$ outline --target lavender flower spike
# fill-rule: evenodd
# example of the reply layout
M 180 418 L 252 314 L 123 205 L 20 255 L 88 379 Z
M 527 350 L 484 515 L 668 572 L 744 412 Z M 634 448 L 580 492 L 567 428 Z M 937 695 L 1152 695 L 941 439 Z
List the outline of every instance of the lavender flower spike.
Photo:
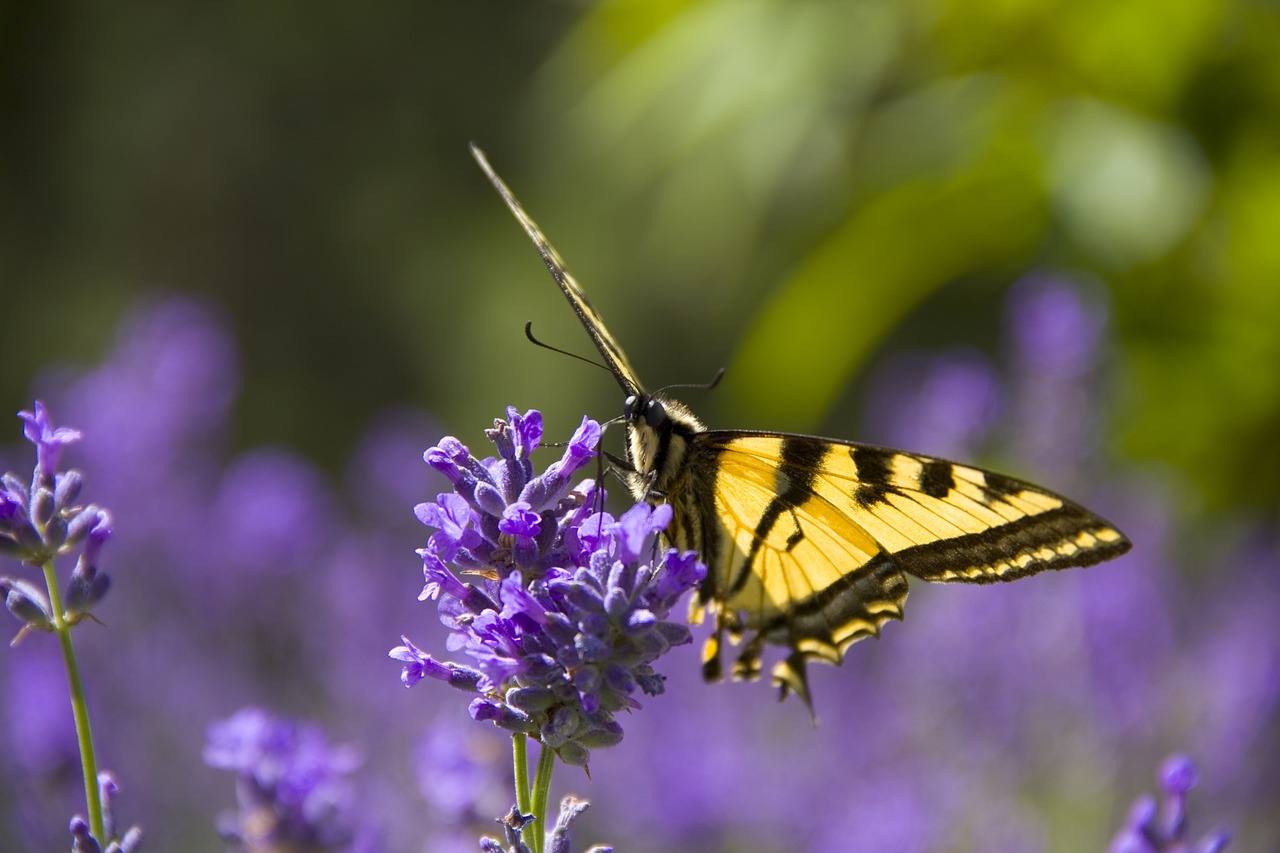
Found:
M 447 438 L 423 456 L 454 483 L 456 491 L 416 508 L 418 518 L 435 529 L 422 552 L 426 582 L 421 599 L 436 599 L 441 620 L 452 632 L 448 647 L 468 654 L 475 667 L 439 662 L 406 639 L 390 655 L 406 664 L 400 678 L 409 686 L 428 676 L 477 693 L 469 708 L 472 718 L 514 732 L 531 734 L 567 764 L 586 765 L 591 750 L 616 744 L 624 736 L 615 714 L 640 707 L 636 694 L 661 694 L 664 680 L 650 665 L 673 646 L 692 641 L 688 627 L 666 618 L 681 596 L 702 581 L 706 571 L 693 552 L 659 551 L 650 543 L 671 522 L 671 507 L 634 506 L 619 519 L 591 509 L 604 497 L 589 480 L 570 492 L 570 477 L 594 456 L 600 426 L 585 418 L 560 459 L 538 476 L 529 458 L 541 438 L 541 417 L 535 410 L 522 415 L 509 408 L 507 422 L 499 420 L 488 434 L 500 456 L 477 461 L 457 439 Z M 449 565 L 478 579 L 475 585 L 461 582 Z
M 0 480 L 0 555 L 14 558 L 30 566 L 41 566 L 67 554 L 83 543 L 83 547 L 65 593 L 63 616 L 68 624 L 78 623 L 106 595 L 110 579 L 97 568 L 102 549 L 112 533 L 112 514 L 97 505 L 77 503 L 84 484 L 79 470 L 57 471 L 60 449 L 82 438 L 79 430 L 53 426 L 48 410 L 37 400 L 33 412 L 21 412 L 25 436 L 36 445 L 37 462 L 29 481 L 7 472 Z M 8 608 L 24 625 L 23 630 L 51 628 L 55 617 L 45 595 L 19 579 L 0 577 L 0 588 L 4 591 Z

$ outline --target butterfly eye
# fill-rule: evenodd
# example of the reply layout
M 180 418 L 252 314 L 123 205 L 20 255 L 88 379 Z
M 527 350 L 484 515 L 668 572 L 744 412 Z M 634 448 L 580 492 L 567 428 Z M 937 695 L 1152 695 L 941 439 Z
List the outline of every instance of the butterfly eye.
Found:
M 624 402 L 624 419 L 628 421 L 633 420 L 636 412 L 636 408 L 639 401 L 639 397 L 635 395 L 629 395 Z
M 664 408 L 660 402 L 654 399 L 650 399 L 645 410 L 645 418 L 646 422 L 649 427 L 656 428 L 667 419 L 667 414 Z

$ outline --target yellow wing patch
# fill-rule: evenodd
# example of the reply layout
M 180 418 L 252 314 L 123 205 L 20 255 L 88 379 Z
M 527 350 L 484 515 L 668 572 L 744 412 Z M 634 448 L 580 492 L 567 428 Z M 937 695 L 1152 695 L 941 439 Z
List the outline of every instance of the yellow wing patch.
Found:
M 759 656 L 765 641 L 792 647 L 793 655 L 774 669 L 774 680 L 785 690 L 805 693 L 803 663 L 812 658 L 838 663 L 851 642 L 877 634 L 886 620 L 902 617 L 907 574 L 931 581 L 991 582 L 1014 579 L 1045 570 L 1092 564 L 1127 551 L 1128 542 L 1113 526 L 1066 499 L 1023 482 L 972 467 L 899 451 L 802 436 L 712 431 L 696 435 L 692 450 L 713 460 L 714 483 L 688 483 L 669 498 L 680 514 L 711 513 L 700 525 L 697 546 L 708 565 L 709 580 L 697 605 L 711 608 L 718 628 L 739 639 L 745 630 L 756 631 L 733 669 L 736 676 L 753 677 L 760 672 Z M 713 507 L 693 497 L 705 488 L 715 495 Z M 714 677 L 719 665 L 709 657 L 705 669 Z

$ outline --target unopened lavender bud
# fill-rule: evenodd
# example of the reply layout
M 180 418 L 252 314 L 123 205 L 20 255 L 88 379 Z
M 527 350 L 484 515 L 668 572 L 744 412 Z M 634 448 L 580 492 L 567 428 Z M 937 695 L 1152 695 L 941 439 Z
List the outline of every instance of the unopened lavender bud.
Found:
M 44 536 L 45 550 L 55 557 L 67 545 L 68 521 L 60 515 L 55 515 L 44 528 Z
M 107 510 L 91 506 L 94 511 L 94 519 L 88 533 L 82 557 L 89 566 L 96 567 L 102 547 L 113 533 L 113 517 Z
M 12 614 L 27 626 L 43 630 L 53 630 L 53 618 L 52 611 L 45 593 L 34 585 L 22 579 L 3 577 L 0 581 L 0 591 L 4 591 L 6 607 Z
M 130 828 L 118 842 L 112 842 L 108 847 L 106 853 L 139 853 L 142 849 L 142 842 L 143 834 L 140 827 L 136 826 Z
M 32 524 L 26 524 L 14 530 L 14 537 L 19 547 L 19 554 L 22 559 L 28 562 L 35 563 L 43 562 L 51 556 L 45 542 L 40 534 Z
M 114 797 L 119 791 L 119 786 L 113 774 L 108 771 L 100 771 L 97 776 L 99 794 L 103 807 L 104 836 L 109 839 L 114 838 L 117 834 L 114 817 Z
M 80 471 L 74 469 L 57 475 L 56 474 L 54 492 L 56 506 L 61 509 L 72 505 L 78 497 L 83 487 L 83 476 Z
M 71 819 L 69 828 L 73 838 L 72 853 L 101 853 L 101 848 L 97 840 L 93 838 L 87 822 L 81 816 L 77 815 Z
M 582 718 L 578 711 L 568 706 L 560 706 L 552 715 L 551 719 L 543 726 L 542 735 L 544 742 L 554 746 L 558 746 L 567 741 L 580 731 L 582 727 Z
M 68 582 L 65 594 L 65 607 L 68 615 L 77 615 L 87 613 L 104 598 L 110 587 L 110 579 L 107 574 L 98 572 L 91 566 L 86 567 L 83 554 Z
M 41 486 L 35 490 L 32 496 L 30 513 L 32 519 L 38 527 L 44 528 L 54 516 L 57 508 L 56 502 L 53 490 L 47 487 Z
M 475 503 L 486 513 L 497 516 L 502 516 L 506 506 L 506 502 L 498 490 L 492 484 L 480 482 L 475 488 L 474 497 Z
M 611 720 L 593 725 L 591 729 L 578 735 L 575 740 L 590 749 L 610 747 L 620 743 L 624 735 L 621 725 L 615 721 Z
M 472 718 L 478 721 L 491 721 L 500 728 L 517 733 L 532 733 L 537 727 L 536 722 L 527 715 L 512 708 L 496 703 L 484 698 L 478 698 L 470 702 L 469 711 Z
M 527 713 L 532 714 L 548 710 L 556 701 L 556 696 L 550 689 L 535 687 L 522 688 L 517 687 L 507 691 L 505 701 L 514 708 Z
M 97 521 L 97 506 L 90 505 L 82 508 L 68 519 L 67 523 L 66 542 L 73 545 L 83 540 Z
M 589 761 L 590 755 L 588 750 L 576 741 L 569 741 L 556 749 L 556 754 L 565 764 L 573 766 L 586 766 Z

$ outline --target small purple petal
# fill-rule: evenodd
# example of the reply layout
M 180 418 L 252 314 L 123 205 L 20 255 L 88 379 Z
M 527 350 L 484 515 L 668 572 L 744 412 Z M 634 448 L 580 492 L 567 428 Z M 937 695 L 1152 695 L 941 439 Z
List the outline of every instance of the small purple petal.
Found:
M 1185 794 L 1192 790 L 1198 782 L 1198 771 L 1191 759 L 1187 756 L 1182 754 L 1175 754 L 1166 759 L 1162 764 L 1159 770 L 1158 778 L 1162 788 L 1172 794 Z
M 507 506 L 504 510 L 502 519 L 499 523 L 499 530 L 504 534 L 529 539 L 536 539 L 540 530 L 540 517 L 537 513 L 532 511 L 529 504 L 523 501 L 517 501 Z
M 23 411 L 18 414 L 25 421 L 24 436 L 37 446 L 37 473 L 51 479 L 55 476 L 58 458 L 63 447 L 81 440 L 83 434 L 78 430 L 66 427 L 54 428 L 47 409 L 41 401 L 37 400 L 34 405 L 34 413 Z

